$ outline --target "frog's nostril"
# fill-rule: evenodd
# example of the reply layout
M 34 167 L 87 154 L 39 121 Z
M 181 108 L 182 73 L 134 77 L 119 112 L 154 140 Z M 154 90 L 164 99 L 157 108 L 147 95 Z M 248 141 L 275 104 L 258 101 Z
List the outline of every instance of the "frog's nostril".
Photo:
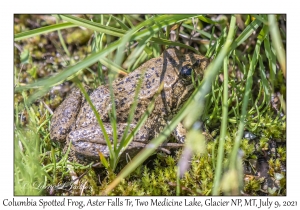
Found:
M 200 58 L 199 60 L 198 60 L 192 65 L 195 67 L 196 67 L 200 66 L 201 62 Z
M 191 66 L 183 66 L 181 69 L 180 74 L 183 76 L 190 76 L 192 74 L 193 68 L 192 70 Z

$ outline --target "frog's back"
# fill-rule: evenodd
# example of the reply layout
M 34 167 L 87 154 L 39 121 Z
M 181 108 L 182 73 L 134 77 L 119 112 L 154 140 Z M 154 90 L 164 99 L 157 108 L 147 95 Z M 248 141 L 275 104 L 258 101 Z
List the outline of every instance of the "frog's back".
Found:
M 177 66 L 179 65 L 176 59 L 168 59 L 161 56 L 160 57 L 151 59 L 129 74 L 125 77 L 117 80 L 113 83 L 113 87 L 117 105 L 115 106 L 117 107 L 118 119 L 122 122 L 126 122 L 130 108 L 134 101 L 134 97 L 136 93 L 139 82 L 142 80 L 142 84 L 139 90 L 138 101 L 137 109 L 136 109 L 134 117 L 136 122 L 140 118 L 147 108 L 154 96 L 158 91 L 161 83 L 164 83 L 164 90 L 171 89 L 173 84 L 178 80 L 178 74 Z

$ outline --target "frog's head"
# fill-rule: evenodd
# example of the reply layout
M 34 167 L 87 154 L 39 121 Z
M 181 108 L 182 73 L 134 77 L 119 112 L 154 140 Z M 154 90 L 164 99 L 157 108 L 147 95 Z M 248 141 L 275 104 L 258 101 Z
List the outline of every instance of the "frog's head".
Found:
M 192 79 L 198 79 L 199 77 L 200 81 L 203 77 L 204 71 L 208 65 L 209 61 L 205 56 L 197 54 L 192 53 L 182 54 L 178 49 L 174 48 L 170 48 L 165 51 L 165 56 L 171 65 L 173 65 L 174 69 L 177 70 L 178 78 L 178 79 L 186 85 L 187 85 L 192 83 Z
M 204 72 L 209 62 L 208 58 L 204 56 L 197 54 L 191 53 L 183 54 L 175 48 L 170 48 L 165 51 L 164 59 L 168 61 L 168 67 L 170 65 L 169 72 L 176 72 L 176 80 L 171 81 L 172 85 L 170 85 L 172 90 L 170 94 L 172 101 L 172 109 L 178 109 L 183 103 L 190 95 L 194 89 L 193 80 L 196 81 L 203 78 Z M 166 78 L 165 81 L 169 81 Z M 173 73 L 168 73 L 171 74 Z
M 198 79 L 202 80 L 204 73 L 205 70 L 208 64 L 208 59 L 205 57 L 204 56 L 192 53 L 188 53 L 190 54 L 184 54 L 184 61 L 180 69 L 179 75 L 182 80 L 187 84 L 191 84 L 192 80 L 192 78 L 196 80 L 197 79 Z

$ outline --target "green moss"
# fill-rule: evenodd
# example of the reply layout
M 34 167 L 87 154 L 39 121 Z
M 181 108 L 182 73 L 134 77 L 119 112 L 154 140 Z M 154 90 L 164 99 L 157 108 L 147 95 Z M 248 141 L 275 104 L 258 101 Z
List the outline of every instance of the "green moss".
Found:
M 265 178 L 259 178 L 261 179 L 254 177 L 250 177 L 246 179 L 245 178 L 244 192 L 250 195 L 258 195 L 258 191 L 259 192 L 261 188 L 261 184 L 263 183 L 264 179 Z
M 140 167 L 134 173 L 124 180 L 116 187 L 110 195 L 176 195 L 176 184 L 177 168 L 176 163 L 181 155 L 179 151 L 176 156 L 168 156 L 163 159 L 156 158 L 158 159 L 153 160 L 154 164 L 153 169 L 146 166 Z M 213 160 L 216 160 L 210 156 L 213 148 L 216 150 L 218 148 L 212 146 L 216 143 L 212 141 L 207 143 L 207 154 L 198 154 L 194 155 L 191 161 L 191 167 L 189 171 L 185 173 L 184 177 L 180 180 L 181 186 L 181 195 L 210 195 L 212 190 L 214 175 Z M 245 139 L 241 147 L 247 149 L 243 152 L 249 156 L 253 153 L 254 147 L 254 143 L 250 143 Z M 111 179 L 106 179 L 100 187 L 100 191 L 106 189 L 108 183 L 112 181 L 115 178 Z M 262 183 L 252 181 L 249 186 L 246 186 L 247 191 L 253 189 L 257 190 L 258 186 L 254 185 L 256 183 Z M 227 137 L 227 141 L 226 144 L 232 147 L 233 141 L 228 141 L 233 138 Z M 224 160 L 224 164 L 226 164 L 228 160 L 227 154 Z

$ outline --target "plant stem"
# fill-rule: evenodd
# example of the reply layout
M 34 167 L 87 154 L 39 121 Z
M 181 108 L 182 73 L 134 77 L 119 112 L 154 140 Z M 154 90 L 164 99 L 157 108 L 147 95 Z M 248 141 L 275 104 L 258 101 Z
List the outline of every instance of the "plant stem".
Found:
M 218 148 L 218 153 L 217 164 L 215 174 L 214 183 L 213 188 L 212 195 L 218 195 L 219 193 L 219 188 L 221 177 L 222 169 L 222 165 L 224 154 L 224 148 L 226 132 L 227 128 L 228 114 L 228 65 L 228 57 L 225 57 L 223 64 L 224 64 L 224 83 L 223 81 L 224 88 L 223 95 L 222 112 L 222 116 L 221 131 Z

